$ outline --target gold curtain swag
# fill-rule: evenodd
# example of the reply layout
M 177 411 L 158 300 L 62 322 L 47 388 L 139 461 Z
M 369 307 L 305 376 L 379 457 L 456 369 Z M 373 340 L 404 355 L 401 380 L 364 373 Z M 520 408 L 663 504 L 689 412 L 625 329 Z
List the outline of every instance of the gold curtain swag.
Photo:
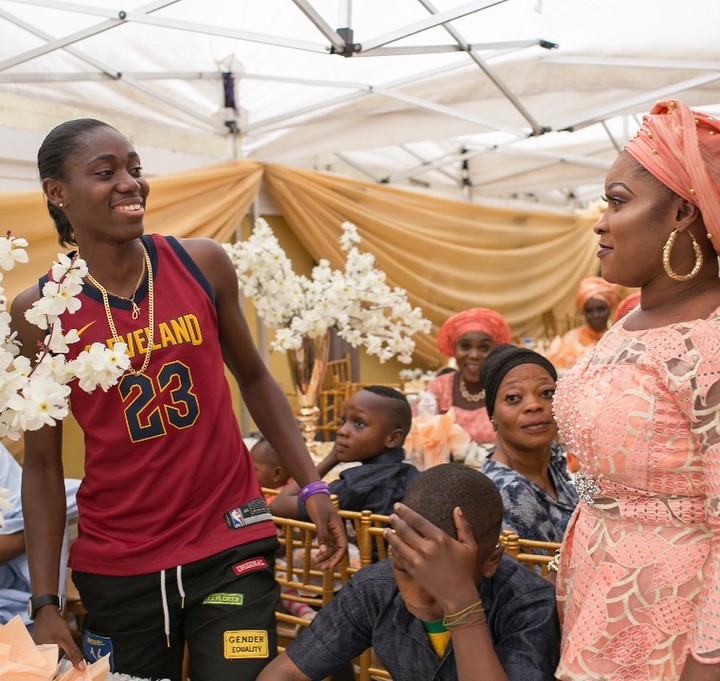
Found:
M 434 324 L 432 334 L 417 339 L 416 360 L 433 367 L 441 362 L 434 340 L 438 327 L 452 314 L 470 307 L 491 307 L 505 316 L 515 337 L 544 335 L 543 314 L 551 311 L 563 315 L 572 313 L 575 290 L 580 279 L 597 272 L 597 238 L 590 229 L 597 217 L 537 211 L 494 208 L 331 175 L 277 165 L 266 166 L 264 180 L 289 225 L 314 259 L 327 258 L 334 267 L 341 267 L 345 259 L 338 242 L 343 220 L 355 223 L 362 238 L 360 249 L 372 253 L 392 284 L 406 288 L 410 298 Z
M 434 341 L 438 326 L 452 313 L 474 306 L 492 307 L 505 315 L 516 337 L 543 335 L 542 313 L 570 314 L 576 287 L 581 278 L 596 273 L 596 238 L 589 227 L 594 219 L 587 216 L 491 207 L 445 199 L 387 186 L 311 171 L 249 161 L 238 161 L 150 179 L 146 230 L 181 237 L 210 237 L 220 242 L 231 241 L 264 181 L 290 228 L 315 261 L 326 257 L 334 267 L 342 267 L 345 259 L 338 242 L 344 220 L 356 224 L 362 237 L 361 250 L 372 253 L 391 284 L 407 289 L 412 304 L 419 306 L 433 323 L 433 333 L 417 339 L 416 363 L 434 368 L 441 362 Z M 38 191 L 0 195 L 4 229 L 28 240 L 30 262 L 4 274 L 3 284 L 9 301 L 20 291 L 36 283 L 61 251 L 40 187 Z

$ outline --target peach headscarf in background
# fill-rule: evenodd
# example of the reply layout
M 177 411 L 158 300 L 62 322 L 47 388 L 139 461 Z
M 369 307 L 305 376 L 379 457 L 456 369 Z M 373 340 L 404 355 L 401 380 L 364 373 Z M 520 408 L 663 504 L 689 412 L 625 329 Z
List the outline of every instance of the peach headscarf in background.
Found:
M 692 110 L 685 104 L 677 100 L 657 102 L 649 114 L 643 116 L 643 124 L 639 132 L 625 145 L 625 150 L 639 163 L 664 184 L 681 197 L 699 208 L 716 252 L 720 252 L 720 121 L 709 115 Z
M 620 297 L 616 287 L 611 284 L 601 277 L 596 276 L 583 279 L 580 283 L 576 292 L 575 303 L 577 309 L 581 312 L 589 299 L 599 299 L 606 303 L 611 310 L 620 301 Z
M 438 349 L 444 356 L 453 357 L 455 353 L 455 345 L 458 339 L 466 333 L 474 331 L 485 333 L 493 339 L 494 344 L 508 343 L 510 339 L 510 329 L 504 317 L 494 310 L 487 308 L 470 308 L 452 316 L 444 322 L 438 333 L 437 340 Z

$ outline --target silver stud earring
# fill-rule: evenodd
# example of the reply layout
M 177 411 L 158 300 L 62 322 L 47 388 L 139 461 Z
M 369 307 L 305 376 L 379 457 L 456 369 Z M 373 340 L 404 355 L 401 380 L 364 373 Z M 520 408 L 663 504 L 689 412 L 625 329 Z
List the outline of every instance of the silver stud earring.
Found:
M 58 205 L 59 208 L 63 208 L 64 207 L 64 203 L 62 202 L 61 201 Z

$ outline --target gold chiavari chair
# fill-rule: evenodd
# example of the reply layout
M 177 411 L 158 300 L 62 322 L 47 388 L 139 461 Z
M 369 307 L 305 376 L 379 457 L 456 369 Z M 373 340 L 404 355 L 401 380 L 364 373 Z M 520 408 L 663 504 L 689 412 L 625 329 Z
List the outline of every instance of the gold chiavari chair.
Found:
M 509 530 L 504 530 L 500 537 L 500 542 L 505 546 L 505 550 L 507 554 L 534 570 L 539 570 L 543 577 L 547 575 L 547 565 L 551 560 L 554 555 L 556 550 L 560 547 L 560 543 L 539 541 L 524 539 L 520 538 L 517 534 Z

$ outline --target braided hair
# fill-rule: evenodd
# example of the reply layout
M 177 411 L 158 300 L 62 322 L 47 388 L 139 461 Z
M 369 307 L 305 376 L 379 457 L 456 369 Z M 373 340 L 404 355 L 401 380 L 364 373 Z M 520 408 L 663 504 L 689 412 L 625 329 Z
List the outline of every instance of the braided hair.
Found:
M 67 121 L 53 128 L 44 139 L 38 151 L 37 162 L 40 180 L 49 179 L 61 180 L 65 178 L 65 162 L 82 146 L 81 137 L 87 133 L 99 127 L 113 127 L 96 119 L 84 118 Z M 59 236 L 58 240 L 61 246 L 76 245 L 73 228 L 62 209 L 54 205 L 48 199 L 47 206 L 50 215 L 54 222 Z

